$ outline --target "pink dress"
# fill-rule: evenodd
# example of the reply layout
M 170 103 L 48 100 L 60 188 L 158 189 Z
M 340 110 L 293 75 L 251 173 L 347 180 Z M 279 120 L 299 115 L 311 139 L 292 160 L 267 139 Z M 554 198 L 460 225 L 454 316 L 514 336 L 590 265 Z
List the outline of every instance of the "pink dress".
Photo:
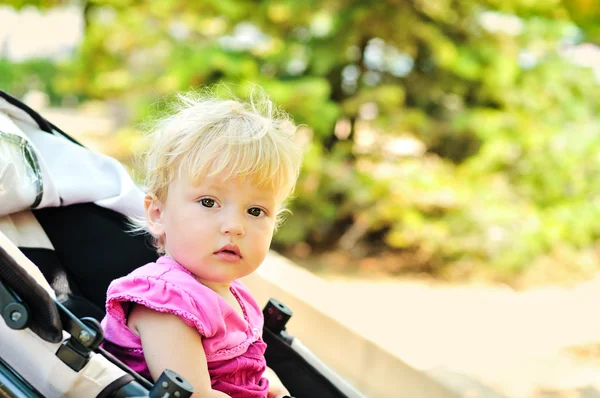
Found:
M 210 289 L 198 282 L 192 274 L 170 257 L 161 257 L 154 263 L 150 263 L 135 270 L 128 275 L 112 282 L 108 288 L 106 308 L 107 314 L 102 321 L 105 337 L 104 348 L 147 379 L 151 378 L 144 356 L 140 338 L 125 325 L 130 301 L 158 311 L 174 314 L 201 334 L 203 347 L 205 351 L 212 388 L 237 398 L 265 398 L 268 390 L 268 380 L 262 376 L 266 366 L 264 355 L 266 345 L 262 339 L 263 316 L 261 310 L 249 292 L 241 282 L 236 281 L 231 284 L 231 291 L 243 310 L 243 318 L 223 299 Z M 168 349 L 167 341 L 164 349 Z

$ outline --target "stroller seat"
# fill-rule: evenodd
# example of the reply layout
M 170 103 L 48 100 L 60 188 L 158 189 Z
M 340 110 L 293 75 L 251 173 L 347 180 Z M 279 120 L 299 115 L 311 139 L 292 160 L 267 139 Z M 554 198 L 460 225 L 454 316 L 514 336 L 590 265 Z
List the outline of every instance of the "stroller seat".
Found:
M 0 302 L 4 321 L 0 321 L 0 349 L 2 366 L 0 372 L 3 378 L 13 375 L 20 375 L 20 384 L 0 382 L 0 391 L 9 396 L 30 396 L 41 397 L 68 396 L 77 397 L 106 395 L 133 381 L 134 377 L 108 361 L 104 356 L 91 353 L 85 359 L 84 366 L 78 367 L 79 362 L 77 346 L 72 350 L 74 341 L 63 328 L 64 320 L 55 304 L 54 292 L 39 269 L 0 231 Z M 97 346 L 102 338 L 101 333 L 91 332 L 92 340 L 89 346 Z M 68 325 L 70 331 L 83 330 L 77 328 L 75 318 L 72 325 Z M 144 391 L 135 384 L 131 386 L 138 392 Z
M 20 160 L 7 157 L 1 145 L 19 143 L 17 154 L 25 154 L 24 168 L 30 168 L 34 176 L 28 179 L 35 182 L 34 202 L 18 207 L 12 197 L 0 196 L 0 292 L 0 309 L 4 311 L 4 320 L 0 320 L 0 396 L 3 392 L 17 396 L 60 396 L 83 397 L 106 396 L 148 396 L 154 386 L 128 368 L 111 360 L 110 355 L 98 349 L 103 333 L 95 324 L 103 317 L 106 291 L 110 282 L 144 264 L 155 260 L 157 256 L 147 237 L 126 233 L 127 213 L 142 210 L 142 194 L 118 162 L 87 150 L 36 112 L 8 94 L 0 91 L 0 167 Z M 290 347 L 291 337 L 282 333 L 285 329 L 281 322 L 270 322 L 266 318 L 265 325 L 277 324 L 277 329 L 264 328 L 263 337 L 268 346 L 266 354 L 267 362 L 296 398 L 330 398 L 363 397 L 358 391 L 346 394 Z M 6 302 L 29 308 L 31 319 L 22 326 L 12 321 Z M 117 190 L 107 193 L 101 189 L 98 200 L 90 199 L 96 185 Z M 88 177 L 59 173 L 84 172 L 90 168 Z M 63 357 L 74 356 L 79 365 L 73 366 Z M 70 181 L 74 181 L 82 187 L 69 187 Z M 107 179 L 98 170 L 109 171 Z M 85 332 L 93 337 L 85 343 Z M 26 198 L 30 192 L 26 192 L 16 199 Z M 22 141 L 13 139 L 16 134 Z

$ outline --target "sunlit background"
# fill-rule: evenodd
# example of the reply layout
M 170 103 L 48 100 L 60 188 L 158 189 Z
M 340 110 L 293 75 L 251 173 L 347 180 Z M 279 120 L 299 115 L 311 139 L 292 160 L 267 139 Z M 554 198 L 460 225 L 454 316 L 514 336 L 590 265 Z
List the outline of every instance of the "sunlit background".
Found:
M 485 286 L 507 292 L 506 303 L 517 293 L 552 289 L 566 295 L 549 298 L 578 307 L 579 300 L 598 300 L 596 313 L 583 315 L 582 320 L 600 317 L 599 273 L 600 269 L 600 60 L 600 5 L 596 0 L 516 0 L 244 1 L 240 0 L 172 1 L 28 1 L 10 0 L 0 7 L 0 88 L 24 100 L 58 126 L 90 147 L 120 159 L 138 181 L 142 177 L 135 155 L 144 148 L 143 125 L 165 105 L 160 100 L 176 92 L 223 82 L 242 97 L 257 83 L 301 125 L 297 136 L 306 146 L 304 166 L 291 208 L 293 214 L 275 236 L 274 249 L 327 280 L 414 281 L 441 286 Z M 600 334 L 568 349 L 576 358 L 600 371 Z M 574 397 L 598 397 L 600 390 L 589 387 L 600 373 L 567 385 Z M 508 386 L 497 380 L 497 390 L 515 398 Z M 538 388 L 536 397 L 560 397 L 551 391 Z M 511 331 L 519 326 L 509 319 L 505 325 Z M 583 285 L 588 293 L 576 297 Z M 572 327 L 587 328 L 580 320 Z

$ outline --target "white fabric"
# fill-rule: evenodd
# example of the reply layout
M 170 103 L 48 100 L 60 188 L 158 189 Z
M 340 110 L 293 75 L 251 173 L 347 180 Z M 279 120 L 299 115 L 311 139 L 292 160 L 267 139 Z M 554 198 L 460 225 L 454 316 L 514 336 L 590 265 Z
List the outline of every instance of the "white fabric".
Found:
M 91 202 L 127 215 L 143 216 L 143 193 L 134 183 L 122 165 L 116 160 L 74 144 L 59 134 L 50 134 L 39 129 L 37 123 L 25 112 L 0 97 L 0 130 L 21 137 L 31 143 L 37 156 L 43 183 L 43 194 L 41 202 L 36 208 L 50 207 Z M 107 386 L 126 373 L 100 355 L 93 354 L 86 366 L 78 372 L 73 371 L 55 355 L 61 343 L 54 344 L 44 341 L 29 329 L 19 330 L 11 329 L 0 319 L 0 354 L 5 361 L 46 397 L 95 397 Z M 12 257 L 55 299 L 55 294 L 36 265 L 26 258 L 16 245 L 25 234 L 28 239 L 36 236 L 35 246 L 52 247 L 38 223 L 31 223 L 31 215 L 27 210 L 17 214 L 12 213 L 29 208 L 35 200 L 37 188 L 27 178 L 28 166 L 17 145 L 0 141 L 0 246 Z M 68 333 L 63 332 L 63 340 L 69 337 Z M 2 230 L 12 237 L 12 243 Z
M 0 216 L 0 232 L 4 234 L 8 239 L 18 247 L 23 248 L 38 248 L 54 250 L 54 247 L 38 221 L 30 210 L 26 210 L 11 214 L 4 216 Z
M 46 397 L 95 397 L 108 385 L 126 373 L 100 355 L 92 354 L 90 360 L 82 370 L 76 372 L 63 363 L 55 354 L 61 343 L 50 343 L 43 340 L 29 329 L 17 330 L 10 329 L 3 320 L 0 320 L 0 351 L 2 358 L 18 373 Z M 22 267 L 54 298 L 55 294 L 37 267 L 23 255 L 24 254 L 0 231 L 0 246 Z M 63 331 L 63 340 L 69 338 L 69 334 Z
M 51 295 L 51 297 L 55 298 L 55 293 L 37 266 L 26 257 L 10 239 L 0 230 L 0 245 L 21 267 L 25 269 L 30 276 L 36 280 L 39 285 Z M 4 321 L 0 319 L 0 323 L 4 325 Z M 4 353 L 1 349 L 0 353 Z
M 32 171 L 26 161 L 19 144 L 8 140 L 1 136 L 0 138 L 0 216 L 10 214 L 21 210 L 33 204 L 36 198 L 37 192 L 37 186 L 35 182 L 36 175 Z M 19 137 L 24 141 L 28 141 L 21 131 L 7 115 L 0 112 L 0 132 L 6 134 L 12 134 L 15 138 Z
M 0 97 L 0 130 L 15 132 L 15 128 L 33 144 L 41 168 L 43 183 L 43 194 L 41 203 L 35 208 L 52 207 L 91 202 L 129 216 L 143 216 L 143 193 L 135 184 L 125 169 L 117 160 L 102 154 L 96 153 L 73 143 L 59 134 L 50 134 L 39 129 L 37 123 L 25 112 Z M 10 210 L 6 200 L 0 203 L 0 215 L 28 208 L 32 203 L 30 195 L 26 192 L 16 198 L 23 197 L 23 202 L 21 208 L 15 209 L 15 204 L 11 203 Z M 0 172 L 7 164 L 0 163 Z M 15 165 L 22 164 L 16 161 Z M 0 186 L 2 177 L 0 173 Z
M 90 360 L 82 370 L 76 372 L 63 363 L 55 354 L 61 343 L 50 343 L 41 339 L 29 329 L 17 330 L 10 329 L 3 320 L 0 324 L 0 351 L 4 360 L 42 394 L 46 397 L 96 397 L 106 386 L 126 374 L 99 354 L 93 354 Z M 63 338 L 69 338 L 68 334 L 64 331 Z

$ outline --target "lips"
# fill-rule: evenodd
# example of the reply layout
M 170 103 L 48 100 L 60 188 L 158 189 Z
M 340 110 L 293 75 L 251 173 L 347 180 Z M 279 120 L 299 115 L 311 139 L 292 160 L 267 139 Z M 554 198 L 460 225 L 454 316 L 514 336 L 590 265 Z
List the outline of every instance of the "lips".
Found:
M 240 251 L 237 245 L 229 244 L 224 246 L 216 252 L 214 254 L 221 260 L 227 262 L 236 262 L 242 259 Z

